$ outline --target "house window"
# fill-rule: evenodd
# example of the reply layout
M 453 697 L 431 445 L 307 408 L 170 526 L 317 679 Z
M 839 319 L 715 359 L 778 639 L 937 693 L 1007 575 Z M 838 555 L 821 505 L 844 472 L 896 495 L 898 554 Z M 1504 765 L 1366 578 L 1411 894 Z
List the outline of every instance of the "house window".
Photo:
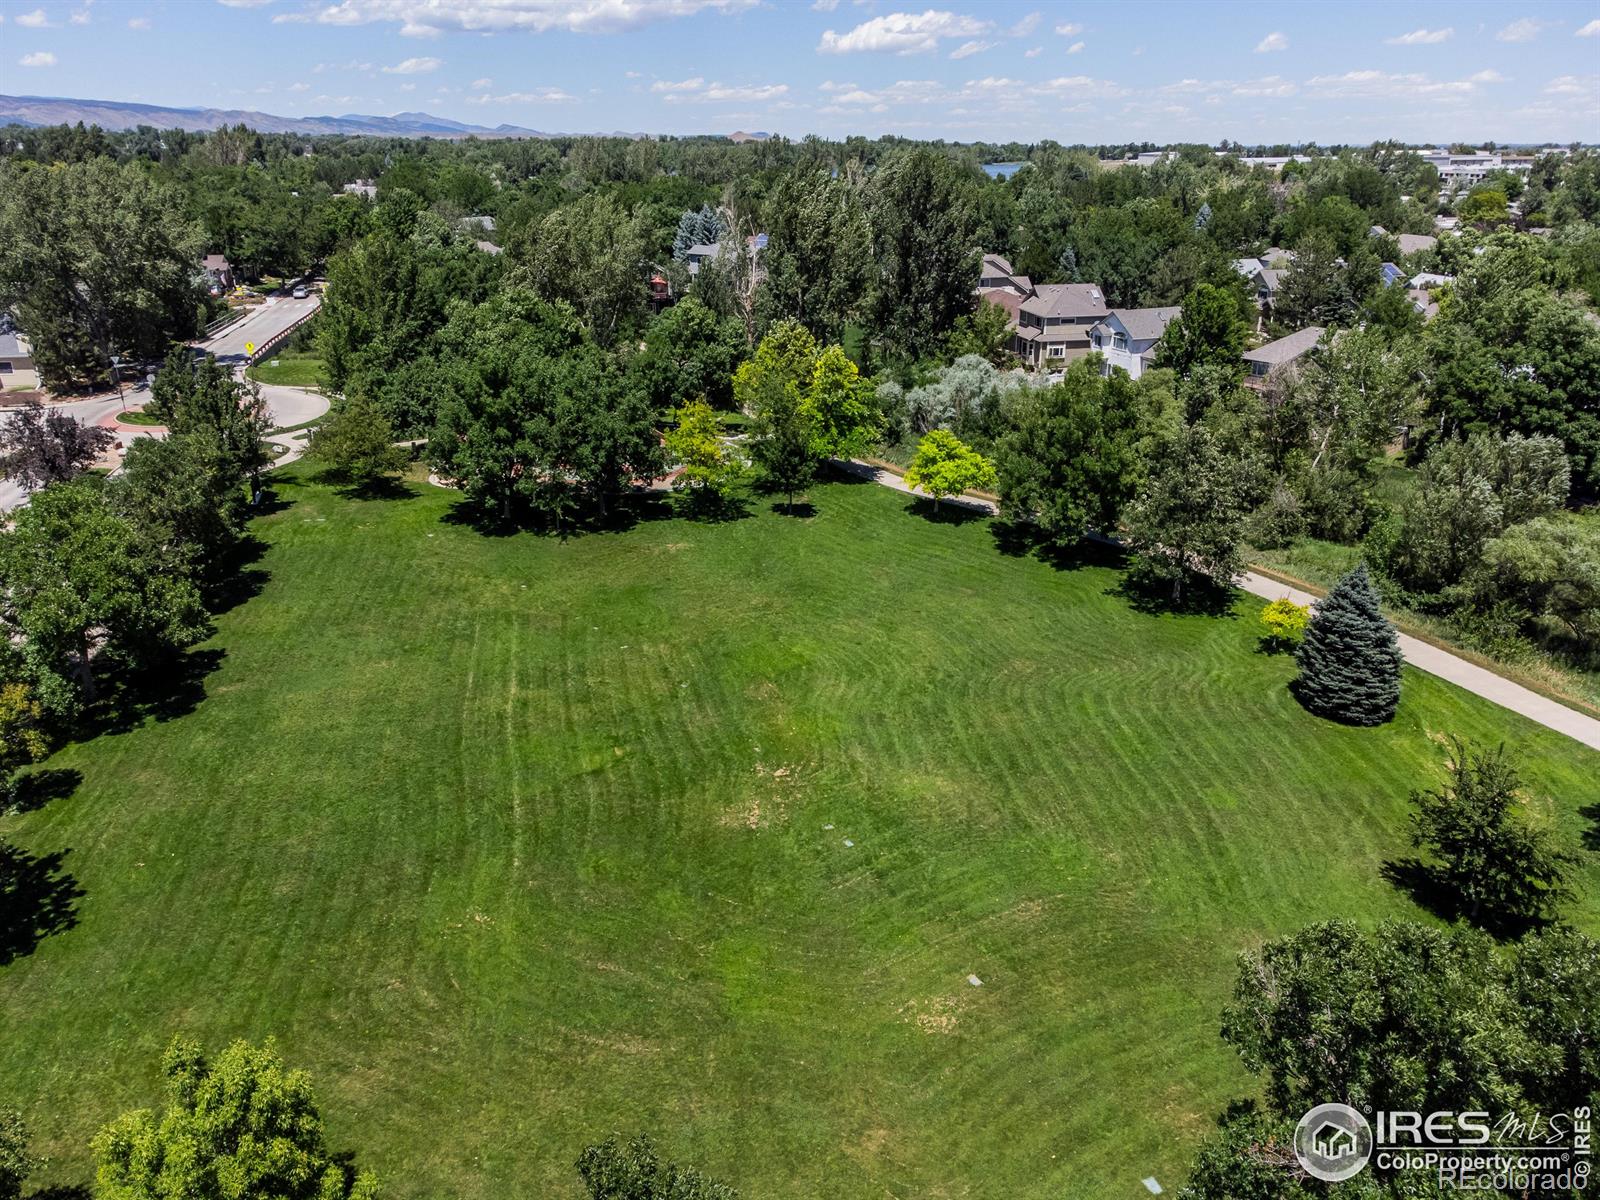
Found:
M 9 361 L 0 360 L 0 374 L 10 374 L 14 372 L 15 368 L 13 363 Z
M 1051 357 L 1060 357 L 1064 355 L 1065 347 L 1063 343 L 1052 343 L 1047 346 L 1047 354 Z
M 1125 334 L 1116 332 L 1113 336 L 1113 344 L 1115 349 L 1120 350 L 1126 350 L 1127 346 L 1127 339 Z
M 1099 332 L 1092 333 L 1092 343 L 1094 347 L 1098 349 L 1102 347 L 1102 336 Z
M 1254 360 L 1251 364 L 1250 374 L 1257 377 L 1266 376 L 1269 372 L 1269 364 Z

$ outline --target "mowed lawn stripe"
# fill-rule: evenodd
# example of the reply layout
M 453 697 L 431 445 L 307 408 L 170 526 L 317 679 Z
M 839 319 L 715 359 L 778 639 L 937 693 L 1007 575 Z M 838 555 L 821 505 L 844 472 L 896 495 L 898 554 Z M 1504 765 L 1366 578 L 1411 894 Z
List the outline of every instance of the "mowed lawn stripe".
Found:
M 276 1037 L 289 1060 L 313 1069 L 334 1138 L 380 1172 L 396 1197 L 578 1196 L 572 1160 L 609 1129 L 652 1129 L 672 1152 L 758 1196 L 1126 1196 L 1147 1173 L 1174 1183 L 1212 1117 L 1253 1085 L 1216 1033 L 1238 950 L 1325 916 L 1427 918 L 1378 874 L 1406 845 L 1406 792 L 1436 780 L 1446 731 L 1516 746 L 1532 800 L 1576 846 L 1595 795 L 1596 755 L 1414 671 L 1397 721 L 1382 730 L 1349 730 L 1309 717 L 1286 692 L 1293 663 L 1256 653 L 1256 600 L 1220 617 L 1150 615 L 1119 594 L 1120 574 L 1097 562 L 1065 570 L 1000 552 L 988 522 L 931 521 L 904 497 L 869 485 L 819 484 L 809 515 L 785 515 L 757 497 L 747 519 L 709 525 L 652 517 L 625 531 L 575 537 L 485 536 L 458 521 L 452 494 L 415 484 L 408 499 L 366 502 L 336 495 L 297 465 L 279 487 L 287 506 L 262 519 L 261 593 L 218 617 L 219 663 L 193 713 L 63 749 L 50 764 L 83 772 L 78 793 L 0 826 L 32 853 L 72 847 L 65 864 L 84 888 L 80 925 L 0 970 L 0 1101 L 25 1108 L 62 1182 L 87 1178 L 87 1139 L 106 1118 L 157 1097 L 157 1057 L 169 1035 Z M 1596 872 L 1588 864 L 1573 920 L 1597 928 Z

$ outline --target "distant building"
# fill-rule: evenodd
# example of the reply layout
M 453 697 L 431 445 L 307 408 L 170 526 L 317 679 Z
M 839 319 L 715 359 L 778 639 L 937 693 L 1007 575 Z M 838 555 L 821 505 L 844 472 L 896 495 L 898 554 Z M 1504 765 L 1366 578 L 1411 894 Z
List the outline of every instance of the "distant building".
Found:
M 1103 375 L 1109 375 L 1113 369 L 1120 368 L 1135 379 L 1140 378 L 1144 370 L 1153 365 L 1159 343 L 1168 325 L 1182 311 L 1179 306 L 1137 309 L 1112 309 L 1103 320 L 1093 326 L 1090 332 L 1090 346 L 1104 356 Z
M 235 281 L 231 266 L 226 257 L 220 254 L 208 254 L 202 260 L 201 265 L 209 280 L 209 289 L 212 295 L 219 295 L 233 288 Z
M 1385 261 L 1380 266 L 1380 279 L 1383 287 L 1389 287 L 1405 279 L 1405 273 L 1402 268 L 1391 262 Z
M 358 180 L 343 185 L 343 193 L 355 195 L 366 200 L 372 200 L 376 198 L 377 187 L 371 180 Z
M 1256 389 L 1262 388 L 1270 378 L 1281 372 L 1294 369 L 1301 359 L 1315 348 L 1323 336 L 1324 328 L 1311 326 L 1246 352 L 1241 356 L 1247 367 L 1246 385 Z
M 29 341 L 16 327 L 10 313 L 0 313 L 0 390 L 11 389 L 38 389 L 40 382 Z

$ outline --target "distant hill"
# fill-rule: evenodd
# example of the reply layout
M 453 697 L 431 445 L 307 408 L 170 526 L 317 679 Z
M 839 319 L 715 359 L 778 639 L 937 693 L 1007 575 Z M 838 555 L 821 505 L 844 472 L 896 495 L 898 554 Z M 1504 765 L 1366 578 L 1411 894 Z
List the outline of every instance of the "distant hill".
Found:
M 767 132 L 747 132 L 740 130 L 727 136 L 732 142 L 741 144 L 747 142 L 769 140 L 773 135 Z
M 0 125 L 13 122 L 32 126 L 85 123 L 109 130 L 126 130 L 140 125 L 201 131 L 242 123 L 259 132 L 317 135 L 369 135 L 399 137 L 482 138 L 543 138 L 552 134 L 507 124 L 491 127 L 468 124 L 419 112 L 406 112 L 388 116 L 349 114 L 337 116 L 286 117 L 252 110 L 229 110 L 210 108 L 179 108 L 135 103 L 66 98 L 0 95 Z

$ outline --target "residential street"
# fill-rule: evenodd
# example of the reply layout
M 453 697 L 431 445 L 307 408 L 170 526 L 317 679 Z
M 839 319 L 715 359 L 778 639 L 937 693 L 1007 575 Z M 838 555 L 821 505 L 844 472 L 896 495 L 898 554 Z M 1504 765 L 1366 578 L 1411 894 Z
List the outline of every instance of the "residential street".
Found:
M 314 293 L 301 300 L 286 296 L 274 297 L 216 336 L 194 345 L 241 372 L 245 363 L 245 344 L 259 346 L 317 308 L 320 296 Z M 119 461 L 128 444 L 135 438 L 165 436 L 163 429 L 119 424 L 116 416 L 127 409 L 139 408 L 150 399 L 145 383 L 124 383 L 123 394 L 104 393 L 51 406 L 76 418 L 82 423 L 112 429 L 118 437 L 106 462 Z M 261 385 L 275 428 L 298 426 L 321 416 L 330 407 L 326 398 L 306 389 L 277 385 Z M 12 480 L 0 480 L 0 514 L 27 501 L 27 492 Z M 278 466 L 298 459 L 305 451 L 306 431 L 293 435 L 280 435 L 270 439 L 289 448 L 289 452 L 277 461 Z M 10 413 L 0 410 L 0 421 L 10 420 Z

